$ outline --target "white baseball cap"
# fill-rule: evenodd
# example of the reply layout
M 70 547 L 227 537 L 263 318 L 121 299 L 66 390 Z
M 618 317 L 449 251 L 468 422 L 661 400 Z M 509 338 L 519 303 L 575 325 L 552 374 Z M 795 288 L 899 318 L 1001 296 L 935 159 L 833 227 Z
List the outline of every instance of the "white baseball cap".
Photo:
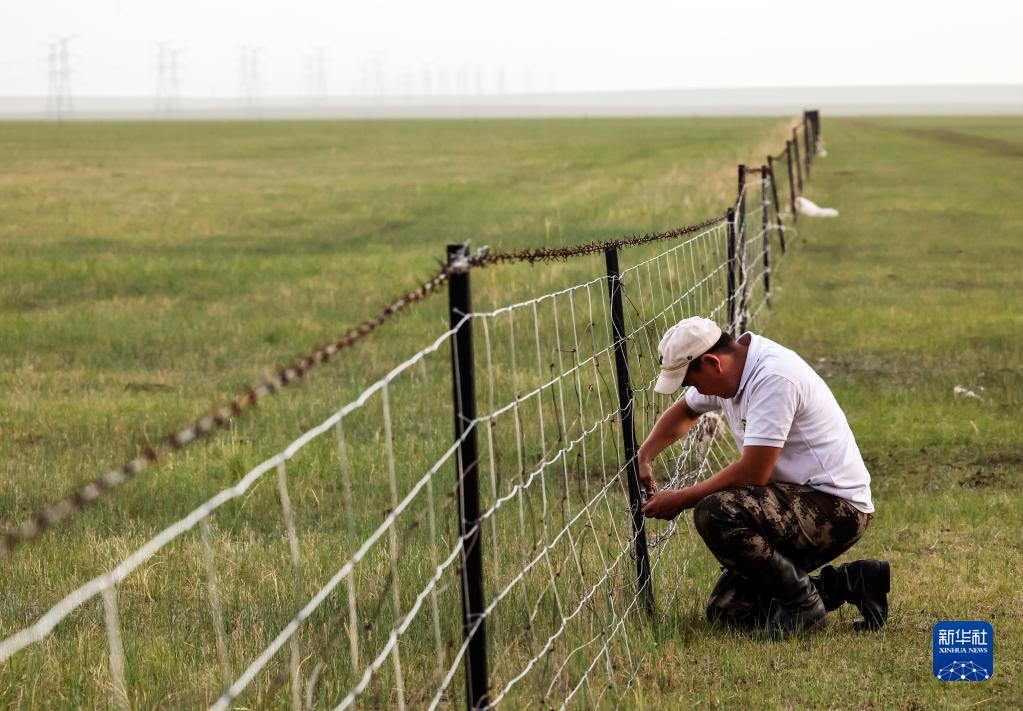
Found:
M 660 341 L 658 348 L 660 356 L 661 371 L 653 390 L 659 394 L 670 395 L 677 391 L 683 382 L 690 362 L 704 354 L 715 344 L 722 334 L 722 329 L 712 320 L 701 317 L 691 317 L 682 320 L 667 330 Z

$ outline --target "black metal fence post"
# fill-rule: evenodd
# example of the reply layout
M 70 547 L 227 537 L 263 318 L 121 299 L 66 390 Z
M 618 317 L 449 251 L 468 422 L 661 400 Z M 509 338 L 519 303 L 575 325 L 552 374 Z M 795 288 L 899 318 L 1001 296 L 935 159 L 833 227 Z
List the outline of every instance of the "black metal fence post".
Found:
M 798 220 L 798 215 L 796 207 L 796 194 L 794 182 L 793 166 L 792 151 L 791 152 L 792 141 L 786 141 L 786 152 L 788 180 L 790 191 L 790 200 L 793 222 L 795 224 Z
M 784 226 L 781 220 L 779 199 L 777 190 L 776 179 L 773 156 L 769 155 L 767 168 L 770 179 L 771 191 L 775 216 L 776 221 L 780 247 L 783 255 L 785 251 L 785 245 Z
M 729 207 L 726 215 L 727 223 L 727 295 L 728 333 L 734 337 L 735 333 L 736 316 L 735 309 L 735 268 L 736 246 L 735 213 L 734 209 Z
M 806 178 L 809 181 L 811 177 L 811 168 L 813 160 L 812 143 L 812 129 L 808 113 L 804 111 L 803 118 L 804 135 L 805 157 L 804 155 Z
M 467 705 L 470 710 L 489 707 L 488 670 L 484 613 L 485 609 L 482 560 L 482 540 L 479 519 L 480 508 L 478 455 L 472 323 L 469 319 L 452 336 L 452 371 L 455 438 L 459 442 L 456 464 L 459 528 L 462 543 L 461 566 L 463 617 L 463 634 L 469 642 L 465 658 Z M 454 273 L 449 280 L 449 306 L 451 327 L 455 328 L 472 309 L 468 267 Z M 447 264 L 456 265 L 465 255 L 464 245 L 447 245 Z
M 638 454 L 634 424 L 634 397 L 629 376 L 623 307 L 621 292 L 622 288 L 617 249 L 612 247 L 605 250 L 605 256 L 612 321 L 617 385 L 629 497 L 629 504 L 635 538 L 634 556 L 636 560 L 638 591 L 649 614 L 655 610 L 643 507 L 644 499 L 639 477 Z
M 738 268 L 739 301 L 738 308 L 738 333 L 744 333 L 746 329 L 747 299 L 749 286 L 747 276 L 748 271 L 746 261 L 746 230 L 745 215 L 746 200 L 745 193 L 747 174 L 747 167 L 741 163 L 738 167 L 738 186 L 736 244 Z
M 803 181 L 797 127 L 793 127 L 792 132 L 793 138 L 791 143 L 794 154 L 794 161 L 796 170 L 797 186 L 800 194 L 802 194 L 804 189 L 803 185 Z
M 768 167 L 761 165 L 761 179 L 762 231 L 763 263 L 764 271 L 763 275 L 765 295 L 765 302 L 770 309 L 770 249 L 769 220 L 770 202 L 768 196 L 767 182 L 769 179 Z

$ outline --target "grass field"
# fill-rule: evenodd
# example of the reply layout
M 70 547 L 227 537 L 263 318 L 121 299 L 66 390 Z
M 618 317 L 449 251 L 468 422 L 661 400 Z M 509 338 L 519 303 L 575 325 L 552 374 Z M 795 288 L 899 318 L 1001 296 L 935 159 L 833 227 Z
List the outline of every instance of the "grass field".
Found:
M 639 121 L 0 126 L 4 258 L 0 263 L 3 476 L 0 517 L 12 524 L 75 483 L 91 478 L 275 365 L 332 338 L 434 269 L 446 243 L 467 240 L 500 248 L 579 242 L 693 222 L 722 210 L 734 193 L 734 165 L 778 150 L 787 127 L 770 120 Z M 701 607 L 717 568 L 697 544 L 678 600 L 657 628 L 633 631 L 643 663 L 637 692 L 618 697 L 623 704 L 851 708 L 1012 707 L 1023 695 L 1020 673 L 1021 597 L 1015 571 L 1023 561 L 1020 501 L 1023 365 L 1018 277 L 1023 120 L 841 120 L 824 117 L 828 157 L 818 161 L 807 195 L 843 211 L 838 221 L 804 221 L 780 275 L 768 335 L 794 348 L 823 373 L 846 410 L 872 473 L 877 517 L 853 555 L 892 559 L 894 579 L 892 623 L 879 635 L 856 635 L 845 616 L 816 638 L 774 646 L 706 630 Z M 70 588 L 87 580 L 339 406 L 444 329 L 444 296 L 437 297 L 273 402 L 219 439 L 148 473 L 108 502 L 5 562 L 0 632 L 7 634 L 32 621 Z M 197 541 L 189 541 L 140 570 L 121 593 L 131 692 L 137 706 L 190 706 L 208 702 L 218 686 L 211 640 L 177 635 L 208 607 L 189 604 L 204 596 Z M 264 589 L 240 590 L 227 606 L 241 645 L 274 634 L 291 608 L 274 486 L 269 482 L 216 523 L 238 579 L 263 580 Z M 91 705 L 107 698 L 102 618 L 98 605 L 71 616 L 51 639 L 0 668 L 0 697 L 6 705 Z M 997 633 L 995 678 L 984 684 L 942 685 L 930 676 L 930 627 L 941 619 L 988 619 Z M 339 484 L 327 466 L 309 466 L 292 486 L 304 553 L 312 570 L 336 568 Z M 600 275 L 599 260 L 563 265 L 486 270 L 476 277 L 476 301 L 496 305 Z M 450 412 L 420 392 L 404 424 L 424 442 L 450 437 Z M 380 465 L 356 460 L 370 489 L 386 489 Z M 367 491 L 367 528 L 389 498 Z M 984 401 L 954 399 L 955 384 L 975 389 Z

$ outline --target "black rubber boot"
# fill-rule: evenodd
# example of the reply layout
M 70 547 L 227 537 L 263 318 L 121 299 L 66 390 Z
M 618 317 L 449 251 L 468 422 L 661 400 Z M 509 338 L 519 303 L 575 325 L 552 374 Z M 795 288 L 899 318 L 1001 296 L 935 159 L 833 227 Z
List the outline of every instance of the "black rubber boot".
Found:
M 888 615 L 888 606 L 887 595 L 890 590 L 890 565 L 887 561 L 873 560 L 861 560 L 838 566 L 826 566 L 815 576 L 810 577 L 828 611 L 837 609 L 846 602 L 855 605 L 863 617 L 853 622 L 856 630 L 877 630 L 886 623 Z
M 809 576 L 797 567 L 786 557 L 775 551 L 758 578 L 757 586 L 774 598 L 775 605 L 768 623 L 767 631 L 770 636 L 776 639 L 783 639 L 808 632 L 826 625 L 827 610 Z
M 745 632 L 763 629 L 768 621 L 772 599 L 763 595 L 751 581 L 736 572 L 724 570 L 711 593 L 706 609 L 707 620 L 712 624 L 723 624 Z

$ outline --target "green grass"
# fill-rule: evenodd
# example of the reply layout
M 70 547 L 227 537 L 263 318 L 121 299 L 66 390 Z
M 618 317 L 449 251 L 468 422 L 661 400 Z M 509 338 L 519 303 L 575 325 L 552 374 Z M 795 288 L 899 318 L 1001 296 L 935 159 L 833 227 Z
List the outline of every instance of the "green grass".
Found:
M 118 464 L 139 447 L 290 358 L 332 338 L 435 269 L 446 243 L 466 240 L 499 248 L 580 242 L 694 222 L 722 209 L 734 192 L 734 164 L 778 150 L 786 126 L 767 119 L 375 123 L 2 125 L 0 199 L 5 206 L 0 267 L 0 421 L 3 460 L 0 517 L 10 525 L 69 488 Z M 1017 568 L 1023 561 L 1020 504 L 1022 365 L 1018 281 L 1022 121 L 1011 119 L 840 120 L 823 117 L 829 156 L 818 161 L 806 194 L 843 212 L 837 221 L 801 219 L 798 237 L 779 271 L 767 335 L 797 350 L 825 375 L 846 411 L 873 475 L 877 518 L 851 556 L 889 558 L 894 570 L 892 623 L 879 635 L 854 635 L 846 610 L 822 636 L 775 646 L 706 629 L 701 608 L 717 570 L 708 553 L 685 533 L 658 569 L 659 622 L 652 629 L 630 615 L 628 650 L 619 637 L 611 646 L 615 666 L 640 665 L 635 691 L 608 690 L 600 704 L 858 708 L 1009 707 L 1021 696 Z M 323 418 L 444 329 L 446 298 L 439 294 L 215 440 L 158 467 L 97 508 L 6 560 L 0 633 L 8 634 Z M 378 409 L 347 420 L 357 510 L 347 510 L 332 439 L 314 445 L 287 467 L 305 567 L 304 594 L 294 593 L 273 474 L 215 518 L 214 531 L 235 671 L 283 625 L 296 603 L 338 567 L 391 504 Z M 193 707 L 217 695 L 218 678 L 199 537 L 190 534 L 134 573 L 120 590 L 131 695 L 138 706 Z M 0 670 L 0 697 L 6 705 L 92 706 L 109 698 L 102 611 L 92 603 Z M 395 387 L 396 460 L 401 492 L 442 452 L 451 434 L 444 351 Z M 558 622 L 543 570 L 497 610 L 491 626 L 494 678 L 503 683 Z M 997 638 L 995 678 L 984 684 L 944 685 L 930 678 L 930 627 L 940 619 L 992 620 Z M 473 275 L 477 308 L 498 305 L 600 276 L 601 259 L 564 264 L 484 270 Z M 587 610 L 545 663 L 555 667 L 567 659 L 571 684 L 542 668 L 519 687 L 514 705 L 532 704 L 553 679 L 555 699 L 564 697 L 592 659 L 568 653 L 594 635 L 612 602 L 630 599 L 628 559 L 616 568 L 616 594 Z M 349 683 L 345 596 L 327 604 L 302 643 L 330 653 L 320 703 L 337 702 Z M 589 466 L 573 460 L 568 489 L 554 476 L 527 498 L 534 523 L 548 491 L 552 524 L 600 480 L 593 460 L 612 443 L 593 438 Z M 405 608 L 432 570 L 422 505 L 415 524 L 401 529 L 400 601 Z M 401 653 L 410 700 L 429 700 L 433 635 L 428 613 L 410 631 Z M 579 593 L 567 572 L 580 563 L 592 577 L 611 526 L 610 518 L 574 530 L 585 558 L 577 564 L 564 544 L 551 554 L 561 593 Z M 389 620 L 388 553 L 381 545 L 357 573 L 362 615 Z M 496 580 L 507 580 L 530 547 L 510 506 L 499 519 Z M 438 598 L 447 652 L 458 640 L 457 580 L 449 575 Z M 513 482 L 514 437 L 503 427 L 495 431 L 503 487 Z M 439 489 L 433 493 L 440 538 L 452 541 L 452 501 Z M 394 703 L 389 665 L 366 693 L 370 705 Z M 265 699 L 263 677 L 242 701 L 286 704 L 287 686 Z M 978 390 L 984 402 L 953 399 L 957 383 Z M 378 645 L 383 628 L 362 631 L 364 645 Z M 656 252 L 656 247 L 623 257 L 623 267 Z M 582 705 L 602 693 L 599 686 L 575 697 Z M 558 419 L 558 403 L 544 404 L 549 423 Z M 534 616 L 536 630 L 521 631 L 522 616 Z M 542 455 L 532 435 L 527 459 Z M 286 648 L 270 671 L 286 669 Z M 511 387 L 502 369 L 497 392 Z

